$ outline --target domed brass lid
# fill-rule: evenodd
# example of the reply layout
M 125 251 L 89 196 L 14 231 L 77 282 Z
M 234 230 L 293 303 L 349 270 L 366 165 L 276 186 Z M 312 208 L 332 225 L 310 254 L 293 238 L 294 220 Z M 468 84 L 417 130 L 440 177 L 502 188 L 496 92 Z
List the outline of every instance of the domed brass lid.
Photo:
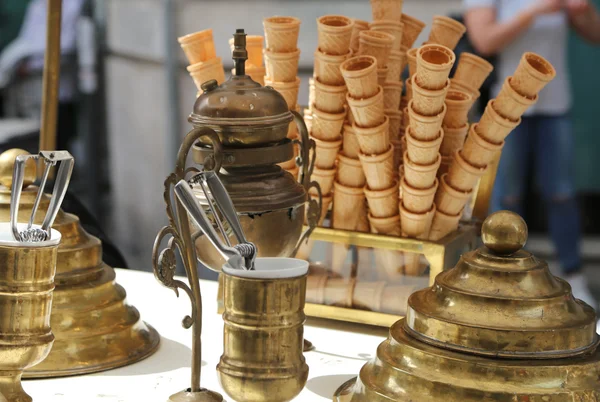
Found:
M 486 246 L 462 256 L 456 267 L 437 276 L 435 283 L 432 287 L 415 293 L 410 297 L 405 327 L 408 333 L 421 341 L 440 347 L 480 355 L 516 358 L 544 359 L 571 356 L 589 352 L 598 346 L 598 337 L 596 333 L 596 316 L 594 310 L 582 301 L 574 299 L 569 284 L 551 274 L 546 263 L 537 259 L 530 253 L 522 249 L 527 239 L 527 227 L 522 218 L 512 212 L 500 211 L 487 218 L 482 228 L 482 240 Z
M 236 74 L 219 86 L 216 80 L 211 80 L 202 84 L 203 93 L 197 98 L 189 121 L 195 126 L 208 126 L 216 130 L 225 146 L 242 147 L 264 145 L 280 142 L 286 138 L 288 126 L 293 119 L 285 98 L 278 92 L 271 87 L 263 87 L 245 74 L 245 62 L 247 58 L 246 43 L 246 35 L 242 29 L 238 29 L 234 37 L 235 48 L 233 54 Z

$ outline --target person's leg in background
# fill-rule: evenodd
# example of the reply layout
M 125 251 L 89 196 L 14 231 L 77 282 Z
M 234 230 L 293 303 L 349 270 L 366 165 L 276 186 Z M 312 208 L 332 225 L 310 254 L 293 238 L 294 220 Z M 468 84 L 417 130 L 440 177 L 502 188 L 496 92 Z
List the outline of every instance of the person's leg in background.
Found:
M 528 159 L 532 149 L 532 137 L 530 134 L 530 122 L 528 118 L 524 117 L 522 123 L 506 138 L 499 164 L 491 199 L 491 212 L 495 212 L 501 210 L 509 210 L 517 213 L 523 217 L 523 199 L 527 178 L 529 164 Z
M 581 245 L 582 232 L 580 211 L 575 191 L 574 163 L 575 153 L 572 123 L 568 115 L 561 116 L 536 116 L 537 122 L 535 129 L 536 144 L 535 159 L 535 180 L 541 192 L 547 211 L 547 217 L 550 236 L 556 249 L 564 278 L 571 284 L 574 296 L 597 308 L 597 303 L 587 286 L 587 282 L 582 270 Z

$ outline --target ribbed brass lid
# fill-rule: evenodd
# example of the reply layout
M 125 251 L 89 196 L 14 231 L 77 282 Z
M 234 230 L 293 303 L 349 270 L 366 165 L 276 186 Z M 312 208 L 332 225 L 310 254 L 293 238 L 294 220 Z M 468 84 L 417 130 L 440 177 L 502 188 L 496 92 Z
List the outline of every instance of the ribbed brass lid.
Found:
M 480 355 L 519 358 L 544 359 L 571 356 L 588 352 L 597 346 L 596 317 L 594 310 L 582 301 L 574 299 L 569 284 L 551 274 L 547 264 L 523 249 L 527 239 L 527 227 L 522 218 L 512 212 L 502 211 L 488 216 L 482 227 L 482 240 L 486 246 L 462 256 L 456 267 L 437 276 L 435 283 L 432 287 L 415 293 L 409 298 L 409 305 L 405 327 L 408 333 L 421 341 L 440 347 Z

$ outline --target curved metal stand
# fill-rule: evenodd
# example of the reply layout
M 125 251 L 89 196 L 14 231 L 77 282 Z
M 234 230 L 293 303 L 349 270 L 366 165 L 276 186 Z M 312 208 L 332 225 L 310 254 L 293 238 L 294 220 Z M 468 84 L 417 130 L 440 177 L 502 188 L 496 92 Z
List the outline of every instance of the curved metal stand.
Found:
M 207 137 L 212 143 L 214 154 L 207 157 L 204 162 L 206 169 L 218 171 L 221 167 L 223 154 L 220 140 L 216 132 L 209 128 L 196 128 L 187 134 L 179 150 L 175 170 L 165 181 L 164 199 L 167 207 L 166 211 L 170 224 L 160 230 L 155 241 L 153 251 L 153 268 L 155 276 L 163 285 L 171 289 L 179 296 L 179 289 L 183 290 L 189 297 L 192 305 L 191 315 L 186 315 L 182 322 L 183 327 L 187 329 L 192 328 L 193 333 L 191 375 L 191 388 L 171 396 L 170 401 L 175 402 L 211 402 L 223 400 L 222 396 L 218 394 L 200 387 L 201 366 L 202 301 L 197 270 L 197 260 L 196 251 L 192 237 L 187 212 L 178 199 L 172 195 L 174 185 L 191 173 L 200 171 L 195 168 L 186 168 L 186 161 L 190 150 L 195 142 L 201 137 Z M 183 282 L 174 279 L 177 261 L 176 250 L 180 253 L 189 281 L 189 286 Z M 159 252 L 161 241 L 170 235 L 167 248 Z

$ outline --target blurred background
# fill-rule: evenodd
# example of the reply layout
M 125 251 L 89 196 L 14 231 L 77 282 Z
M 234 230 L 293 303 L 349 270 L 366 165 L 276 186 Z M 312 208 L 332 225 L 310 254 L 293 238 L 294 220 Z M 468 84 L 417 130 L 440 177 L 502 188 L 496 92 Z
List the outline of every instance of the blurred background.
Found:
M 187 63 L 176 37 L 212 27 L 218 56 L 222 58 L 227 72 L 233 67 L 228 42 L 237 27 L 252 35 L 263 35 L 262 18 L 275 15 L 291 15 L 302 19 L 299 43 L 302 85 L 299 100 L 305 106 L 308 98 L 308 78 L 312 75 L 313 53 L 317 43 L 316 17 L 327 14 L 342 14 L 352 18 L 370 19 L 371 7 L 368 0 L 245 0 L 63 0 L 62 66 L 59 117 L 59 148 L 71 150 L 76 159 L 76 171 L 71 191 L 75 196 L 71 206 L 92 232 L 103 239 L 107 250 L 114 253 L 114 263 L 134 269 L 151 271 L 151 250 L 156 233 L 166 222 L 163 199 L 163 180 L 173 169 L 175 155 L 182 139 L 191 127 L 187 120 L 196 96 L 196 87 L 185 69 Z M 1 0 L 0 5 L 0 151 L 18 146 L 34 153 L 38 149 L 43 57 L 45 38 L 45 0 Z M 582 246 L 584 271 L 596 296 L 600 298 L 600 211 L 596 206 L 600 200 L 600 134 L 597 96 L 600 92 L 600 48 L 588 45 L 571 32 L 568 57 L 574 104 L 572 110 L 576 148 L 576 181 L 584 238 Z M 535 186 L 529 185 L 525 198 L 525 216 L 531 233 L 529 249 L 556 266 L 557 257 L 547 234 L 546 215 Z M 463 20 L 462 0 L 405 0 L 403 11 L 429 24 L 436 13 Z M 483 110 L 490 93 L 483 92 L 474 114 Z M 466 35 L 456 52 L 473 49 Z M 430 33 L 426 27 L 416 43 L 422 43 Z M 485 87 L 491 88 L 493 79 L 502 81 L 505 77 L 492 77 Z M 600 8 L 600 0 L 593 1 Z

